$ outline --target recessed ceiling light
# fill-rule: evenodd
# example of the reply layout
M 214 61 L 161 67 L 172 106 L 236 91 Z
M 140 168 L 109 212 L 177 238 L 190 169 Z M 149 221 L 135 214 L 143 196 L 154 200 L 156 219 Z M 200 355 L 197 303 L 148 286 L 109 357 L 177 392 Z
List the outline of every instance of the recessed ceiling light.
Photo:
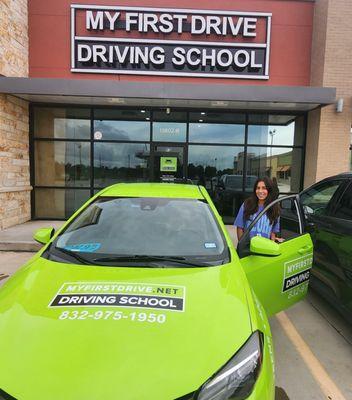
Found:
M 205 112 L 201 112 L 201 115 L 205 115 L 206 113 Z
M 199 122 L 203 122 L 203 120 L 201 119 L 199 119 Z
M 151 119 L 148 117 L 145 119 L 149 121 Z
M 145 110 L 141 110 L 141 113 L 145 113 L 146 111 Z

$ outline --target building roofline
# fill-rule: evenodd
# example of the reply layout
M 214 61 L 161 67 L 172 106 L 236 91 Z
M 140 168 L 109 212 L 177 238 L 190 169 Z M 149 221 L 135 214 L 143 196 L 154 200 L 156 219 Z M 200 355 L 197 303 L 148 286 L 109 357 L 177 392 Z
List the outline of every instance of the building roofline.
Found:
M 78 80 L 68 79 L 34 78 L 0 77 L 0 93 L 17 95 L 19 94 L 44 95 L 109 97 L 132 98 L 142 98 L 211 100 L 245 101 L 260 102 L 291 102 L 318 103 L 324 105 L 330 104 L 336 101 L 336 89 L 325 87 L 281 86 L 246 85 L 202 84 L 191 83 L 189 84 L 153 82 L 123 82 L 115 80 L 88 80 L 84 79 Z

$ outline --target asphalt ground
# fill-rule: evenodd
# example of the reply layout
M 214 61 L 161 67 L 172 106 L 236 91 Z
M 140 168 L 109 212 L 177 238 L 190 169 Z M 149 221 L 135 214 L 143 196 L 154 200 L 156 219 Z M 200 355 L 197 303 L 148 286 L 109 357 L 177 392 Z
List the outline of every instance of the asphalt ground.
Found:
M 270 319 L 275 350 L 276 364 L 276 400 L 352 400 L 352 326 L 347 324 L 331 306 L 315 292 L 310 290 L 306 299 L 288 310 L 275 316 Z M 33 255 L 33 253 L 9 252 L 0 252 L 0 286 L 7 280 L 6 276 L 10 275 Z

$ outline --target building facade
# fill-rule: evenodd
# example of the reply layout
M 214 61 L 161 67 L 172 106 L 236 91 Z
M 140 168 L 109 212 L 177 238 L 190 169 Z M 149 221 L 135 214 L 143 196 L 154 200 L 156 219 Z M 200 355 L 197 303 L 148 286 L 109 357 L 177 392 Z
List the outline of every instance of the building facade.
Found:
M 32 218 L 66 218 L 87 199 L 102 188 L 115 182 L 160 181 L 185 181 L 204 184 L 226 221 L 230 222 L 246 194 L 251 191 L 256 178 L 266 175 L 276 179 L 281 193 L 294 193 L 324 177 L 349 170 L 352 111 L 352 61 L 351 57 L 352 33 L 348 16 L 352 16 L 352 4 L 347 0 L 261 0 L 219 1 L 216 6 L 207 1 L 194 1 L 191 9 L 186 1 L 151 1 L 145 5 L 135 0 L 114 2 L 92 1 L 76 4 L 63 0 L 57 2 L 38 0 L 28 2 L 18 1 L 1 3 L 1 22 L 0 101 L 1 229 Z

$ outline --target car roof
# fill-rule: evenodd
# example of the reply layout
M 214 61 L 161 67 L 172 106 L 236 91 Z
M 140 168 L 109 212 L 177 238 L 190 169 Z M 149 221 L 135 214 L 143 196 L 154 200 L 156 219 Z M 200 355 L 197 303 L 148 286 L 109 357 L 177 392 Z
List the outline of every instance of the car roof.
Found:
M 100 196 L 123 197 L 152 197 L 181 198 L 200 199 L 204 199 L 199 186 L 195 185 L 178 184 L 170 183 L 119 183 L 106 188 L 100 193 Z
M 341 173 L 338 175 L 337 176 L 349 178 L 352 178 L 352 172 L 343 172 L 345 173 Z
M 351 179 L 352 177 L 352 172 L 346 172 L 335 175 L 327 177 L 315 183 L 320 183 L 320 182 L 332 180 L 339 179 Z

